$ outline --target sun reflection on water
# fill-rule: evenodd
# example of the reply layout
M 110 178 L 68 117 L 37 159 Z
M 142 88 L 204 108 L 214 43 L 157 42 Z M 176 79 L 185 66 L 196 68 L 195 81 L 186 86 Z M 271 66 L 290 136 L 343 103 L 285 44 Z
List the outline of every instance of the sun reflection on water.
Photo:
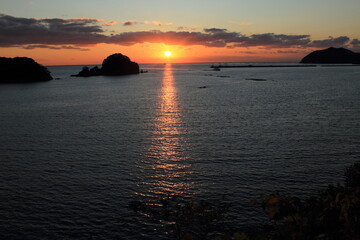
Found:
M 141 170 L 143 175 L 142 180 L 140 185 L 145 186 L 145 193 L 138 194 L 150 197 L 166 196 L 189 195 L 189 191 L 193 185 L 189 177 L 191 173 L 188 153 L 183 131 L 183 124 L 178 104 L 177 90 L 171 64 L 167 64 L 165 67 L 162 80 L 162 86 L 159 95 L 159 101 L 153 128 L 151 145 L 148 150 L 145 160 L 138 166 Z

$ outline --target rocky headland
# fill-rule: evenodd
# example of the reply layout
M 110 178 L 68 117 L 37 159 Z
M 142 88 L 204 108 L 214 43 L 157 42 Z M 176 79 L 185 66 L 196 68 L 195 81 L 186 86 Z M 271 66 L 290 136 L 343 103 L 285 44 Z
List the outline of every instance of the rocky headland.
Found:
M 10 58 L 0 57 L 0 70 L 1 74 L 0 83 L 25 83 L 47 81 L 52 80 L 53 78 L 47 68 L 39 64 L 31 58 L 24 57 L 20 57 Z
M 360 64 L 360 53 L 356 53 L 350 50 L 343 48 L 339 48 L 329 47 L 331 48 L 320 50 L 318 50 L 311 53 L 304 57 L 300 62 L 300 63 L 321 64 Z
M 114 76 L 134 74 L 139 74 L 140 72 L 139 65 L 135 62 L 131 61 L 130 58 L 120 53 L 116 53 L 109 56 L 105 59 L 104 60 L 102 64 L 102 67 L 100 68 L 96 66 L 92 68 L 91 69 L 85 66 L 78 74 L 72 76 L 80 77 L 101 76 L 99 75 L 106 76 Z

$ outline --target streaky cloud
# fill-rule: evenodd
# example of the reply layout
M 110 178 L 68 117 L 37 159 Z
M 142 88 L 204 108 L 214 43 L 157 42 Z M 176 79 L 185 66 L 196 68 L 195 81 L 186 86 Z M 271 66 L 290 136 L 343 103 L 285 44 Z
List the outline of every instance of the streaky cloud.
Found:
M 89 51 L 90 49 L 78 47 L 72 46 L 63 45 L 65 46 L 52 45 L 48 45 L 38 44 L 36 45 L 31 45 L 19 46 L 23 48 L 23 49 L 30 50 L 31 50 L 39 48 L 47 49 L 58 50 L 64 50 L 62 49 L 71 50 L 76 50 L 85 51 Z
M 139 22 L 131 20 L 129 20 L 127 21 L 122 22 L 123 24 L 123 26 L 131 26 L 139 24 L 153 25 L 158 26 L 171 26 L 174 24 L 170 22 L 168 23 L 164 23 L 160 21 L 147 21 Z
M 204 32 L 209 33 L 222 33 L 227 32 L 227 29 L 213 28 L 206 28 L 205 27 Z
M 305 51 L 303 50 L 280 50 L 276 51 L 276 53 L 283 54 L 292 54 L 305 53 Z

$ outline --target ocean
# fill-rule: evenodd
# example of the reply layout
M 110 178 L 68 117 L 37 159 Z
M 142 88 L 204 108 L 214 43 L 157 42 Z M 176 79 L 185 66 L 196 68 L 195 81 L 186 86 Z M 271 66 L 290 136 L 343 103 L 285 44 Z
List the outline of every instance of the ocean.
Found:
M 176 201 L 223 201 L 230 204 L 227 226 L 234 231 L 242 231 L 264 223 L 267 217 L 261 208 L 249 202 L 274 191 L 303 198 L 315 194 L 329 184 L 343 183 L 345 168 L 360 159 L 360 66 L 334 66 L 267 68 L 225 68 L 220 71 L 211 71 L 210 64 L 144 64 L 139 67 L 149 72 L 143 74 L 114 77 L 101 76 L 85 78 L 69 77 L 81 71 L 82 66 L 48 66 L 55 80 L 29 84 L 0 84 L 0 239 L 175 239 L 171 230 L 174 223 L 133 209 L 134 203 L 157 206 L 165 199 Z

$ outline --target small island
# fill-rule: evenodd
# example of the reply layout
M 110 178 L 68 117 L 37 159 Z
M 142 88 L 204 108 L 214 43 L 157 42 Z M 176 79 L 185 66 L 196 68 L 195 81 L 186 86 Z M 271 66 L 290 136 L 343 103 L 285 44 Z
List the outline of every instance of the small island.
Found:
M 4 57 L 0 57 L 0 70 L 1 74 L 0 83 L 26 83 L 46 81 L 52 80 L 53 78 L 47 68 L 39 64 L 31 58 L 23 57 L 8 58 Z
M 86 66 L 76 75 L 71 75 L 74 76 L 79 77 L 102 76 L 114 76 L 134 74 L 138 74 L 140 73 L 139 66 L 136 62 L 131 61 L 130 58 L 120 53 L 116 53 L 109 56 L 103 61 L 102 66 L 101 68 L 100 68 L 96 66 L 90 69 Z
M 318 50 L 311 53 L 304 57 L 300 62 L 300 63 L 321 64 L 360 64 L 360 53 L 356 53 L 350 50 L 343 48 L 339 48 L 329 47 L 331 48 L 320 50 Z

